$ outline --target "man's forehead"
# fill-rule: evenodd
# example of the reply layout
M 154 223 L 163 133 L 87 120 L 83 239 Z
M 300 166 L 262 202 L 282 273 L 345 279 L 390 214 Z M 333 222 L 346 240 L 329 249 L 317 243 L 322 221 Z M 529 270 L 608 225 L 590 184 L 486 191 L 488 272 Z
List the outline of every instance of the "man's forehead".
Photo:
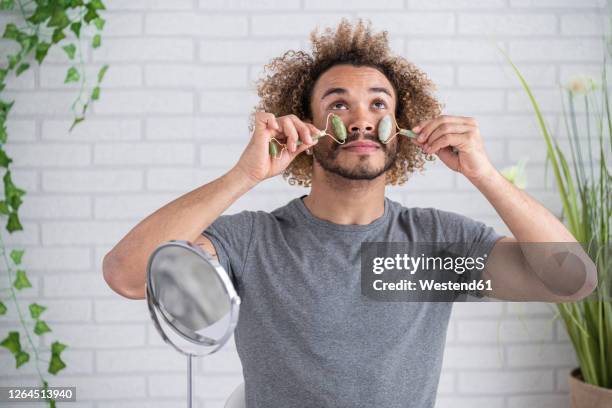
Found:
M 379 93 L 388 94 L 388 96 L 393 97 L 395 93 L 391 84 L 384 74 L 377 69 L 372 67 L 364 66 L 357 67 L 348 65 L 337 65 L 324 72 L 318 79 L 315 85 L 314 94 L 319 94 L 319 100 L 331 94 L 349 94 L 356 91 L 360 92 Z

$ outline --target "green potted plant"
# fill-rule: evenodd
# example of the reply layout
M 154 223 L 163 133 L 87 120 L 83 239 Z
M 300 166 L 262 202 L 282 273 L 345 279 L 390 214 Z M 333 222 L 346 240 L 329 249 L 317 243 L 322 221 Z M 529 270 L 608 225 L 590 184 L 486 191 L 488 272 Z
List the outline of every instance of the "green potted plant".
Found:
M 552 137 L 530 88 L 519 70 L 504 53 L 529 97 L 535 112 L 541 132 L 547 147 L 547 161 L 551 166 L 562 203 L 562 219 L 577 241 L 581 243 L 598 268 L 598 288 L 587 298 L 576 302 L 560 303 L 556 305 L 575 351 L 579 365 L 569 375 L 571 408 L 595 408 L 612 407 L 612 287 L 611 283 L 612 255 L 610 249 L 612 206 L 612 178 L 609 166 L 611 162 L 612 117 L 606 71 L 607 59 L 604 55 L 601 87 L 589 79 L 576 79 L 563 89 L 562 100 L 567 98 L 569 111 L 564 108 L 564 117 L 568 135 L 569 155 L 561 149 L 556 139 Z M 584 118 L 587 126 L 579 126 L 579 117 L 576 113 L 577 102 L 584 104 Z M 596 120 L 597 135 L 593 138 L 590 121 L 594 115 Z M 598 104 L 597 95 L 602 97 Z

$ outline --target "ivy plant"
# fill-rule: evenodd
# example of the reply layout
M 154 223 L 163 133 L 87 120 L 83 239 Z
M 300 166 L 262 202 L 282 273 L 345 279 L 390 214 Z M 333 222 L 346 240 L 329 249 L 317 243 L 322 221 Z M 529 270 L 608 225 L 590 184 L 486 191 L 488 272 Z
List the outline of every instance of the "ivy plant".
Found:
M 35 64 L 41 65 L 51 49 L 60 46 L 71 65 L 66 72 L 64 83 L 79 83 L 80 88 L 71 108 L 74 115 L 69 131 L 84 120 L 88 107 L 100 97 L 100 85 L 109 66 L 104 64 L 98 71 L 92 86 L 88 84 L 83 55 L 83 47 L 99 48 L 103 42 L 101 36 L 105 21 L 98 13 L 106 8 L 101 0 L 0 0 L 0 9 L 9 22 L 5 23 L 0 41 L 6 44 L 16 44 L 17 51 L 11 53 L 3 45 L 0 57 L 0 167 L 4 168 L 4 197 L 0 202 L 0 218 L 6 219 L 5 229 L 10 234 L 23 229 L 19 216 L 19 209 L 26 191 L 13 182 L 11 167 L 12 160 L 4 149 L 8 139 L 7 119 L 15 101 L 7 99 L 5 89 L 7 80 L 21 75 Z M 16 369 L 33 360 L 42 388 L 48 389 L 47 373 L 55 375 L 67 366 L 61 356 L 67 345 L 57 340 L 51 343 L 49 361 L 40 357 L 43 350 L 37 346 L 38 339 L 34 335 L 41 336 L 53 331 L 43 318 L 47 307 L 36 302 L 29 303 L 25 312 L 20 297 L 21 293 L 33 287 L 22 264 L 25 249 L 13 249 L 9 252 L 4 242 L 2 229 L 0 229 L 0 270 L 1 280 L 7 283 L 6 288 L 0 282 L 0 317 L 6 316 L 11 307 L 19 320 L 19 329 L 10 331 L 4 335 L 0 333 L 0 345 L 14 355 Z M 56 400 L 49 398 L 45 400 L 51 408 L 56 406 Z M 40 369 L 41 362 L 47 365 L 46 372 Z

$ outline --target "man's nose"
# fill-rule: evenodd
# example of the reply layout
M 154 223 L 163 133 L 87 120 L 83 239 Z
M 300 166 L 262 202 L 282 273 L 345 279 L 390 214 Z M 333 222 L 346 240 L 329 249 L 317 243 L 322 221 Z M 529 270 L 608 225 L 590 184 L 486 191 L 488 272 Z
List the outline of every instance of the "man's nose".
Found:
M 348 128 L 350 133 L 354 133 L 358 132 L 363 134 L 372 133 L 374 129 L 374 127 L 371 121 L 364 119 L 356 119 L 358 120 L 353 120 L 350 124 L 349 128 Z

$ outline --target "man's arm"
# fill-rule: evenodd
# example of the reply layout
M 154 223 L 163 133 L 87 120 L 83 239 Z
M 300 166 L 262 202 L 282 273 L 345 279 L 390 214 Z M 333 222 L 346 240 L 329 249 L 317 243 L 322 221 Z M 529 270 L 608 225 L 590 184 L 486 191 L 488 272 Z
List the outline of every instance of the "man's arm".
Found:
M 558 249 L 562 247 L 551 243 L 577 243 L 575 239 L 560 221 L 542 205 L 504 178 L 491 163 L 485 150 L 477 121 L 470 117 L 441 115 L 435 118 L 426 120 L 411 129 L 419 135 L 411 141 L 422 148 L 425 153 L 436 154 L 450 168 L 462 174 L 476 186 L 493 206 L 514 235 L 497 241 L 486 264 L 483 277 L 491 280 L 494 293 L 484 292 L 489 296 L 506 300 L 525 300 L 563 302 L 579 300 L 589 295 L 597 286 L 597 269 L 586 253 L 577 245 L 568 245 L 571 255 L 568 260 L 582 262 L 575 268 L 567 268 L 555 276 L 555 270 L 545 263 L 550 259 L 547 249 Z M 570 295 L 559 296 L 558 290 L 550 290 L 550 286 L 565 290 L 575 282 L 584 282 Z M 452 146 L 460 151 L 459 155 L 452 154 Z M 543 276 L 548 285 L 544 285 L 539 276 Z M 542 267 L 547 267 L 546 273 L 542 274 Z
M 189 192 L 167 204 L 148 216 L 138 224 L 107 253 L 103 260 L 103 272 L 106 282 L 116 292 L 131 299 L 145 299 L 146 266 L 149 256 L 158 245 L 169 240 L 185 240 L 201 244 L 201 233 L 212 223 L 234 202 L 257 183 L 234 167 L 227 173 L 211 182 Z
M 568 302 L 579 300 L 588 296 L 597 287 L 597 270 L 593 262 L 562 223 L 546 208 L 523 191 L 504 178 L 495 168 L 484 176 L 470 180 L 483 194 L 496 210 L 514 236 L 501 238 L 492 249 L 481 279 L 490 279 L 493 290 L 484 292 L 487 296 L 503 300 L 523 301 Z M 580 260 L 580 265 L 566 263 L 565 268 L 555 269 L 550 256 L 550 251 L 564 250 L 566 254 L 576 255 L 573 259 Z

